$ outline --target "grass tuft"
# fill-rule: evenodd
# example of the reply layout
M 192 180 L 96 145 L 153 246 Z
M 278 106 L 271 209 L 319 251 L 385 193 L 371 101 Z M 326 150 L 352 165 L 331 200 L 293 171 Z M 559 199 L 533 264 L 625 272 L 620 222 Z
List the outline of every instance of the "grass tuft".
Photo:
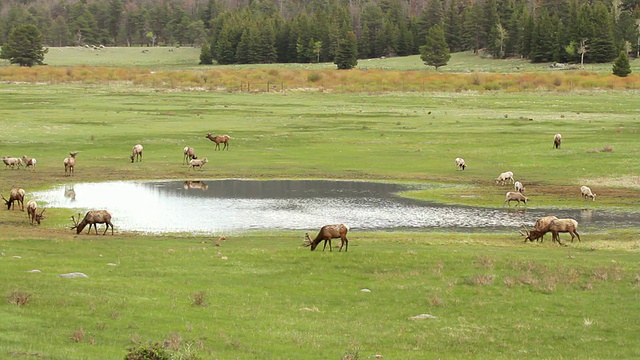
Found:
M 31 298 L 31 294 L 26 292 L 20 291 L 16 289 L 13 289 L 10 294 L 6 297 L 8 303 L 11 304 L 20 306 L 24 306 L 28 304 L 29 304 Z

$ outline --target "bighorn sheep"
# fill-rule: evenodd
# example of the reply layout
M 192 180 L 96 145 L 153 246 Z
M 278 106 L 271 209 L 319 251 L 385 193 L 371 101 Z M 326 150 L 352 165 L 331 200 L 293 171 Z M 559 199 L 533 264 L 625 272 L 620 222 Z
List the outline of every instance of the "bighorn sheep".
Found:
M 526 232 L 525 243 L 527 239 L 528 240 L 533 241 L 538 239 L 548 232 L 552 232 L 552 241 L 562 244 L 559 237 L 559 233 L 571 233 L 571 242 L 573 242 L 576 236 L 581 243 L 580 237 L 577 231 L 578 227 L 578 222 L 573 219 L 553 219 L 546 228 L 540 229 L 533 229 Z M 526 227 L 523 224 L 523 226 L 526 231 Z
M 25 166 L 25 169 L 31 166 L 33 170 L 35 170 L 37 161 L 36 160 L 35 158 L 30 158 L 25 155 L 23 155 L 22 160 Z
M 514 188 L 516 192 L 523 193 L 525 189 L 524 185 L 519 181 L 516 181 L 514 184 Z
M 537 232 L 532 233 L 528 230 L 524 224 L 523 225 L 524 233 L 521 229 L 520 233 L 525 236 L 525 243 L 527 240 L 534 241 L 540 239 L 541 242 L 543 242 L 545 233 L 548 232 L 548 227 L 552 221 L 558 218 L 555 216 L 548 216 L 537 219 L 534 228 Z M 533 234 L 533 236 L 529 235 Z
M 137 144 L 133 147 L 132 151 L 132 155 L 130 155 L 130 158 L 132 163 L 135 161 L 142 161 L 143 153 L 143 147 L 141 144 Z
M 215 149 L 215 150 L 219 150 L 220 148 L 220 143 L 224 144 L 222 150 L 228 149 L 229 147 L 229 141 L 230 137 L 227 135 L 220 135 L 214 136 L 210 133 L 207 133 L 206 138 L 207 138 L 212 141 L 216 144 Z
M 494 179 L 495 183 L 498 184 L 504 185 L 506 183 L 511 182 L 509 183 L 514 183 L 513 172 L 509 171 L 507 172 L 501 173 L 498 177 Z
M 36 201 L 32 199 L 27 204 L 27 213 L 31 224 L 33 224 L 34 220 L 39 226 L 41 224 L 41 220 L 44 219 L 43 213 L 47 209 L 43 209 L 38 215 L 37 211 L 37 205 Z
M 13 169 L 17 166 L 18 170 L 23 164 L 23 163 L 22 159 L 8 156 L 3 156 L 2 159 L 5 164 L 5 169 L 8 165 L 9 166 Z
M 554 141 L 553 139 L 554 147 L 555 149 L 559 149 L 561 145 L 562 139 L 562 135 L 558 133 L 554 135 Z
M 313 251 L 321 241 L 325 241 L 324 242 L 323 252 L 326 248 L 327 242 L 329 243 L 330 251 L 332 250 L 331 240 L 335 238 L 341 238 L 341 244 L 339 250 L 341 252 L 342 247 L 345 246 L 345 253 L 348 249 L 348 240 L 346 236 L 349 229 L 346 225 L 342 224 L 335 224 L 333 225 L 326 225 L 321 228 L 318 234 L 314 240 L 311 240 L 308 233 L 305 233 L 305 246 L 311 246 L 311 251 Z
M 76 157 L 78 153 L 79 152 L 69 152 L 70 156 L 64 159 L 65 172 L 65 176 L 72 176 L 74 172 L 76 163 Z
M 465 170 L 465 169 L 467 166 L 464 159 L 462 158 L 456 158 L 455 160 L 456 166 L 458 170 Z
M 510 202 L 512 201 L 516 201 L 519 203 L 515 206 L 519 206 L 520 202 L 524 202 L 526 206 L 528 199 L 522 194 L 518 192 L 507 192 L 506 194 L 504 203 L 507 203 L 510 207 Z
M 18 202 L 20 205 L 21 211 L 24 211 L 24 202 L 25 191 L 21 188 L 13 188 L 10 192 L 9 200 L 7 200 L 1 193 L 0 195 L 5 202 L 8 208 L 8 210 L 15 209 L 15 202 Z
M 189 181 L 185 181 L 183 187 L 188 190 L 189 189 L 199 189 L 203 191 L 205 191 L 208 189 L 208 185 L 205 183 L 201 181 L 191 181 L 187 180 Z
M 589 187 L 585 186 L 581 186 L 581 192 L 583 199 L 591 198 L 593 202 L 594 200 L 595 202 L 596 194 L 592 193 L 591 189 Z
M 88 235 L 92 226 L 94 226 L 96 234 L 98 234 L 97 229 L 97 224 L 106 224 L 106 227 L 103 233 L 104 236 L 111 226 L 113 236 L 114 231 L 114 227 L 111 221 L 111 214 L 105 210 L 92 210 L 88 211 L 82 221 L 78 222 L 80 215 L 79 213 L 77 221 L 74 216 L 71 216 L 71 220 L 73 221 L 74 225 L 71 229 L 76 229 L 79 235 L 88 223 L 89 224 Z
M 203 167 L 208 161 L 209 160 L 205 157 L 202 159 L 194 159 L 190 160 L 189 164 L 191 167 L 191 168 L 195 170 L 196 167 L 200 168 L 201 171 Z
M 194 148 L 190 147 L 186 146 L 188 147 L 184 147 L 183 152 L 184 156 L 183 157 L 183 165 L 187 162 L 191 161 L 193 159 L 197 159 Z

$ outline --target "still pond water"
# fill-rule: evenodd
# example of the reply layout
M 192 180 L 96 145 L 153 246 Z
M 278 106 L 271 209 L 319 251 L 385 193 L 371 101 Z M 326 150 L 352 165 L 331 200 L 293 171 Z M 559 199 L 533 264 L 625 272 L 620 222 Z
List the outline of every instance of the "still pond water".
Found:
M 266 181 L 227 179 L 229 180 L 80 183 L 35 193 L 33 197 L 51 207 L 74 209 L 72 214 L 89 209 L 107 209 L 113 216 L 112 221 L 118 230 L 157 233 L 186 232 L 224 234 L 249 230 L 296 230 L 315 231 L 325 224 L 344 223 L 352 229 L 369 230 L 418 230 L 441 229 L 449 231 L 474 231 L 517 230 L 523 223 L 532 224 L 536 218 L 552 214 L 561 217 L 570 217 L 579 221 L 582 230 L 624 227 L 640 224 L 640 214 L 623 214 L 598 210 L 542 210 L 530 209 L 519 211 L 503 207 L 494 209 L 437 205 L 399 197 L 395 193 L 418 188 L 390 183 L 349 181 L 297 180 L 276 180 Z

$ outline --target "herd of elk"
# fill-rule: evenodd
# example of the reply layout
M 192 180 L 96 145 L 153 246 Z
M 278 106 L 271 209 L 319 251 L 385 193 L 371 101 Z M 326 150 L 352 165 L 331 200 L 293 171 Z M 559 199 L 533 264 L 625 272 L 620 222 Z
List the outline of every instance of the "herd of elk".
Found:
M 346 225 L 342 224 L 335 224 L 333 225 L 326 225 L 321 228 L 317 236 L 312 240 L 310 238 L 308 233 L 305 233 L 305 240 L 304 244 L 311 247 L 311 251 L 315 250 L 318 245 L 321 241 L 325 241 L 324 242 L 323 252 L 326 248 L 327 242 L 329 243 L 330 251 L 332 251 L 332 247 L 331 242 L 332 239 L 341 238 L 341 244 L 339 248 L 340 252 L 344 246 L 345 250 L 345 253 L 348 249 L 348 240 L 346 236 L 349 229 Z
M 79 235 L 88 223 L 89 226 L 88 233 L 89 234 L 92 226 L 95 227 L 96 236 L 98 234 L 97 229 L 97 224 L 106 224 L 106 227 L 103 233 L 104 236 L 111 226 L 112 236 L 114 232 L 114 227 L 111 221 L 111 215 L 108 211 L 104 210 L 92 210 L 87 212 L 81 222 L 79 219 L 81 214 L 78 214 L 78 219 L 71 215 L 71 219 L 74 225 L 71 229 L 75 229 Z

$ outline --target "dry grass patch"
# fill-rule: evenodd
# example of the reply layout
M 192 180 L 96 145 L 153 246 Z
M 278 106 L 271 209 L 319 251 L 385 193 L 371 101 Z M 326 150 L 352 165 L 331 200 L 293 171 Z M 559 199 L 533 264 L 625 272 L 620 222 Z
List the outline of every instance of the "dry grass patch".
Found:
M 82 342 L 84 338 L 85 334 L 85 333 L 82 327 L 73 332 L 70 337 L 70 339 L 76 343 Z
M 29 293 L 23 292 L 16 289 L 14 289 L 6 298 L 8 303 L 15 305 L 22 306 L 26 305 L 29 303 L 31 296 Z
M 492 285 L 494 280 L 496 276 L 492 274 L 478 274 L 470 276 L 466 279 L 466 283 L 469 285 L 480 286 L 485 286 Z

